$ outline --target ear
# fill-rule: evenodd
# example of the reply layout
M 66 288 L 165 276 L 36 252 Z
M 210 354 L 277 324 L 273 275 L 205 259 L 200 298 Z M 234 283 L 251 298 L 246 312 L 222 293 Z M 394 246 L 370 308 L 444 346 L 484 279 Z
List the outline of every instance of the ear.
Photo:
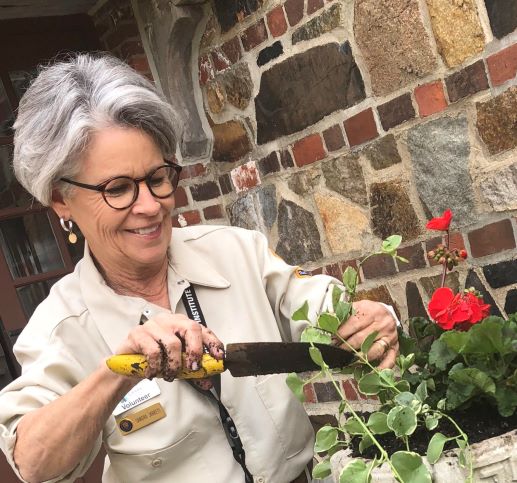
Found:
M 68 201 L 64 198 L 60 191 L 56 189 L 53 189 L 51 198 L 52 200 L 50 206 L 59 217 L 68 220 L 71 218 L 71 213 Z

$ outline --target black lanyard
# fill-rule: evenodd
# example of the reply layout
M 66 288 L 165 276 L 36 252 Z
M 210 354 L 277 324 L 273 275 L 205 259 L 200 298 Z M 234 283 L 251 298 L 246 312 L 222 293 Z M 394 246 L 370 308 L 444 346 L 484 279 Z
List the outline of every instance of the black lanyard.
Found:
M 217 404 L 220 414 L 221 422 L 233 454 L 235 460 L 239 463 L 243 470 L 245 475 L 245 483 L 253 483 L 253 477 L 247 468 L 245 462 L 245 452 L 235 424 L 223 403 L 221 401 L 221 378 L 219 374 L 210 378 L 214 386 L 217 396 L 211 391 L 204 390 L 194 384 L 189 380 L 187 380 L 194 389 L 213 400 Z M 189 318 L 196 321 L 206 327 L 207 325 L 193 286 L 189 286 L 183 291 L 182 300 Z

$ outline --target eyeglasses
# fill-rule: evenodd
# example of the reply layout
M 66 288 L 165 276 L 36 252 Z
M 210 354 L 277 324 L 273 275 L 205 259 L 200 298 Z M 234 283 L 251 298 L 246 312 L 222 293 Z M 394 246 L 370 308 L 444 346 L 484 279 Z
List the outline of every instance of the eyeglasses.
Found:
M 133 178 L 125 176 L 120 176 L 109 179 L 97 185 L 90 185 L 65 178 L 61 178 L 61 181 L 83 188 L 101 192 L 106 203 L 112 208 L 119 210 L 127 209 L 135 202 L 139 194 L 139 185 L 144 180 L 152 195 L 157 198 L 162 199 L 169 197 L 174 193 L 177 187 L 180 173 L 182 168 L 178 165 L 167 161 L 166 164 L 158 167 L 143 177 L 137 178 Z

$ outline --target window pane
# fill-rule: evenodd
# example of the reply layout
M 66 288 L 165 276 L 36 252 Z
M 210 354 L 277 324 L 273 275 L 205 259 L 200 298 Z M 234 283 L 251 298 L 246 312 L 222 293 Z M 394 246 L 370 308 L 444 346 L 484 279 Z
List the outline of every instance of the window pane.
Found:
M 11 105 L 5 91 L 5 89 L 2 81 L 0 79 L 0 136 L 7 136 L 12 134 L 12 125 L 14 121 L 14 117 Z
M 40 282 L 17 288 L 18 296 L 26 316 L 29 319 L 38 305 L 46 298 L 49 293 L 50 289 L 55 282 L 59 280 L 59 278 L 54 278 L 44 282 Z
M 18 70 L 9 72 L 9 76 L 13 87 L 17 96 L 18 100 L 20 99 L 26 90 L 29 86 L 31 82 L 37 75 L 36 68 L 28 71 Z
M 0 209 L 12 207 L 28 207 L 33 203 L 33 199 L 31 195 L 23 189 L 14 176 L 11 165 L 12 161 L 12 146 L 6 145 L 2 145 L 0 148 Z
M 64 268 L 64 264 L 61 256 L 46 211 L 0 222 L 0 245 L 7 262 L 13 278 L 24 277 Z

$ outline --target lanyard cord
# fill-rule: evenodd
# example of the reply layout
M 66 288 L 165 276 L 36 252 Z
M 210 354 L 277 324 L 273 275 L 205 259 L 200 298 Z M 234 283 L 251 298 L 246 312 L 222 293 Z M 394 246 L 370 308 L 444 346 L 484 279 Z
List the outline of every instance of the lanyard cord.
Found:
M 232 450 L 234 458 L 243 469 L 245 476 L 245 483 L 253 483 L 253 477 L 246 466 L 245 461 L 245 453 L 243 445 L 234 422 L 221 400 L 221 378 L 219 374 L 210 378 L 214 386 L 216 395 L 211 391 L 204 390 L 194 384 L 189 380 L 187 380 L 193 388 L 210 399 L 217 404 L 219 411 L 222 425 L 228 442 Z M 191 285 L 185 289 L 182 295 L 182 300 L 189 318 L 196 321 L 206 327 L 207 325 L 193 286 Z

